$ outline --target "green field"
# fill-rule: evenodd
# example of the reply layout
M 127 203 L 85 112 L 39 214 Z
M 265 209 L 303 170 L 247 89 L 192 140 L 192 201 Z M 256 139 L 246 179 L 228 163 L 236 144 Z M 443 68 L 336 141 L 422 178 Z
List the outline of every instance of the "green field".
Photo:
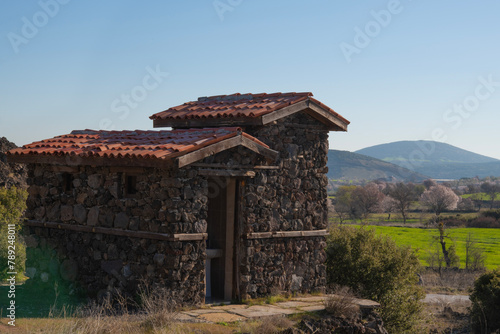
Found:
M 500 266 L 500 229 L 474 228 L 455 228 L 450 230 L 450 236 L 455 240 L 457 251 L 457 255 L 460 257 L 461 267 L 465 268 L 465 240 L 470 231 L 478 244 L 483 250 L 486 257 L 485 264 L 488 269 L 493 269 Z M 404 227 L 374 226 L 368 226 L 371 228 L 375 228 L 377 233 L 389 236 L 395 240 L 398 245 L 408 245 L 418 250 L 419 257 L 423 265 L 427 265 L 426 259 L 428 250 L 432 241 L 432 236 L 438 235 L 437 229 L 428 229 Z

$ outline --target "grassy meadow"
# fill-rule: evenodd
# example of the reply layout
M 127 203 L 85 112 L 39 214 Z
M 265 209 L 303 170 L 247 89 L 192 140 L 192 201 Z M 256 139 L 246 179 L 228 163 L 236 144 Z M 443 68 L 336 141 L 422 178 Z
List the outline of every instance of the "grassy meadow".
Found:
M 456 244 L 457 255 L 460 257 L 461 268 L 465 268 L 465 243 L 468 233 L 472 233 L 472 237 L 483 250 L 486 256 L 485 265 L 488 269 L 493 269 L 500 266 L 500 229 L 476 228 L 449 228 L 450 236 Z M 395 240 L 398 245 L 406 245 L 418 250 L 419 257 L 422 265 L 428 266 L 427 260 L 428 250 L 433 240 L 433 236 L 438 236 L 440 232 L 436 229 L 415 228 L 409 227 L 385 226 L 367 226 L 375 229 L 377 233 L 389 236 Z

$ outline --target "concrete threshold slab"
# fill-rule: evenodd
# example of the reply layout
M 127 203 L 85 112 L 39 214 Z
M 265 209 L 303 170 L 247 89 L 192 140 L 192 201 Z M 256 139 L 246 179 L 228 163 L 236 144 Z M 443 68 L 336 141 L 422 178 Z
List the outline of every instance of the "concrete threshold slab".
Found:
M 226 323 L 246 320 L 246 318 L 238 315 L 226 312 L 218 312 L 216 313 L 211 313 L 203 314 L 198 317 L 198 319 L 202 319 L 209 322 L 224 322 Z
M 278 307 L 283 308 L 296 308 L 300 307 L 311 306 L 318 303 L 292 300 L 291 301 L 281 302 L 274 304 Z
M 206 309 L 197 309 L 186 311 L 181 312 L 190 316 L 196 317 L 202 314 L 217 313 L 221 311 L 209 308 L 204 308 Z
M 299 310 L 303 312 L 312 312 L 321 311 L 325 309 L 325 306 L 322 304 L 315 304 L 315 305 L 300 307 L 300 309 Z
M 310 302 L 314 302 L 316 303 L 321 302 L 321 303 L 329 296 L 310 296 L 308 297 L 302 297 L 292 298 L 292 300 L 297 301 Z

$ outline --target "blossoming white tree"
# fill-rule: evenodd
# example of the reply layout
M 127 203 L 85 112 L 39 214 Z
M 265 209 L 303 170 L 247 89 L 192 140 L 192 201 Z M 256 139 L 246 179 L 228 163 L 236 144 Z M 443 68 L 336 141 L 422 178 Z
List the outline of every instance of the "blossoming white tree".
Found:
M 460 197 L 455 194 L 452 189 L 442 185 L 436 185 L 431 187 L 422 194 L 420 200 L 421 204 L 427 207 L 429 211 L 434 212 L 438 217 L 441 212 L 447 210 L 451 210 L 456 209 L 459 201 Z

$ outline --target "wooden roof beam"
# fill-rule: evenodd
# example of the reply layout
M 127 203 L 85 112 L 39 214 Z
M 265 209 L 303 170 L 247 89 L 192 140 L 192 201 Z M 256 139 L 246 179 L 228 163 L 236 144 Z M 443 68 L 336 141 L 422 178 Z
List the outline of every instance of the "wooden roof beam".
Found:
M 321 122 L 328 125 L 330 131 L 347 131 L 348 124 L 328 111 L 323 108 L 312 101 L 308 101 L 308 109 L 306 112 L 311 116 L 317 119 Z
M 181 156 L 176 159 L 178 167 L 181 168 L 203 159 L 207 157 L 237 146 L 243 146 L 261 155 L 270 160 L 276 159 L 279 154 L 279 152 L 273 150 L 265 147 L 248 138 L 247 138 L 242 135 L 238 135 L 238 136 L 227 139 Z

